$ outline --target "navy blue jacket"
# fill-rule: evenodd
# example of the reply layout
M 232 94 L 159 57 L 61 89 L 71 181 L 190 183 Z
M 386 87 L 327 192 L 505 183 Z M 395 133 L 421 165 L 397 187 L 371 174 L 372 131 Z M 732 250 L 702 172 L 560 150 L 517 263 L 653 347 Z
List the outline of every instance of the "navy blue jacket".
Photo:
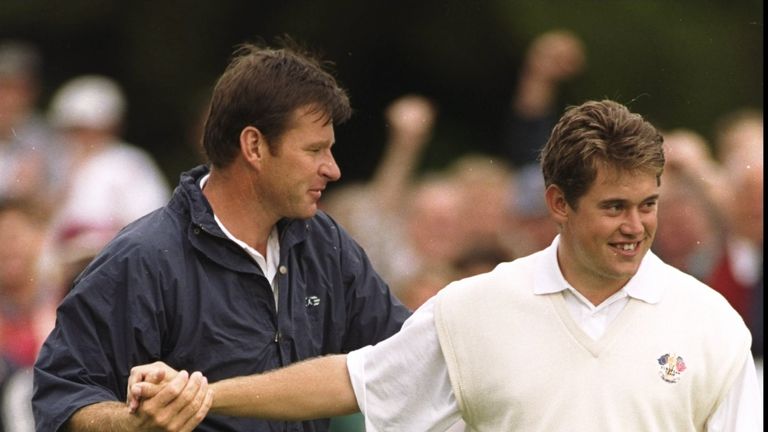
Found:
M 398 331 L 410 312 L 391 294 L 387 285 L 373 269 L 364 251 L 335 221 L 321 211 L 308 220 L 284 220 L 279 222 L 280 258 L 278 275 L 279 305 L 277 312 L 269 281 L 248 254 L 224 235 L 214 220 L 212 211 L 196 182 L 209 171 L 203 165 L 183 174 L 169 204 L 125 227 L 85 269 L 57 310 L 57 325 L 43 346 L 35 367 L 33 405 L 37 431 L 54 432 L 80 407 L 102 401 L 124 401 L 130 367 L 161 360 L 179 370 L 200 371 L 212 382 L 226 378 L 266 371 L 319 355 L 345 352 L 383 340 Z M 323 431 L 328 429 L 328 419 L 298 423 L 274 422 L 210 415 L 197 429 L 203 431 Z

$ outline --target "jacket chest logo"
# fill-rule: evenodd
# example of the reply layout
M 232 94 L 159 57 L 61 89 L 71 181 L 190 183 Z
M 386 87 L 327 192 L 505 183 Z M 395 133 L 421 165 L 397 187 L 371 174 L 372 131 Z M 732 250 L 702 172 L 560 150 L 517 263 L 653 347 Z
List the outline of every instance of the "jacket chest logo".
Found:
M 305 298 L 305 307 L 315 307 L 320 305 L 320 298 L 316 296 L 310 296 Z

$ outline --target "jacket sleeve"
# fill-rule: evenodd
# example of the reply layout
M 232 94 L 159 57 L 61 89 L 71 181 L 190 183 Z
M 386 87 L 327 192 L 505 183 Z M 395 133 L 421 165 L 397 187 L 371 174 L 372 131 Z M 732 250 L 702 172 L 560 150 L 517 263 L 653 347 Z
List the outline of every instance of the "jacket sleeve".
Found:
M 76 282 L 57 310 L 56 326 L 43 345 L 34 368 L 34 391 L 32 401 L 37 431 L 57 431 L 73 413 L 84 406 L 103 401 L 121 401 L 125 399 L 127 379 L 131 366 L 159 358 L 161 337 L 156 312 L 145 310 L 152 307 L 154 301 L 148 293 L 152 282 L 148 276 L 149 272 L 134 260 L 101 258 L 91 264 Z
M 391 292 L 388 285 L 375 270 L 365 252 L 343 229 L 339 229 L 340 237 L 343 282 L 345 286 L 345 290 L 347 313 L 346 333 L 342 349 L 346 352 L 368 345 L 374 344 L 389 337 L 400 330 L 401 326 L 411 313 Z

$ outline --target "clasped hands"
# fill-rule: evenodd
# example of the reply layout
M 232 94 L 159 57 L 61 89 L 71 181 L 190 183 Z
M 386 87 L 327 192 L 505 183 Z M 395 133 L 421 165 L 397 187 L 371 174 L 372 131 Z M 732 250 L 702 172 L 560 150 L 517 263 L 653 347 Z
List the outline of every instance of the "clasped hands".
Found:
M 127 404 L 131 414 L 141 417 L 144 422 L 159 430 L 185 432 L 192 431 L 206 416 L 213 402 L 213 391 L 209 388 L 207 378 L 198 372 L 177 371 L 161 361 L 149 364 L 133 367 L 130 374 L 127 389 Z

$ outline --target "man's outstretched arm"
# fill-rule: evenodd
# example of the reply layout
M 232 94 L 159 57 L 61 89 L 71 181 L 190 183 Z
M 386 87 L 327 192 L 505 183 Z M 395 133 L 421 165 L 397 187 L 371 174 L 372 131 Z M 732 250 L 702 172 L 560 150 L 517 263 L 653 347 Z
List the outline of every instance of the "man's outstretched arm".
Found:
M 359 410 L 346 365 L 346 355 L 329 355 L 300 362 L 287 367 L 260 374 L 231 378 L 219 381 L 210 385 L 214 395 L 210 412 L 226 415 L 277 420 L 308 420 L 349 414 Z M 165 368 L 166 378 L 170 378 L 176 373 L 166 365 L 158 363 L 133 368 L 129 385 L 129 406 L 136 406 L 139 399 L 153 398 L 163 387 L 141 379 L 143 375 Z
M 86 406 L 75 412 L 63 428 L 67 431 L 95 432 L 106 431 L 114 432 L 121 431 L 129 431 L 160 430 L 186 432 L 191 431 L 204 419 L 211 405 L 212 397 L 206 378 L 198 372 L 189 375 L 185 370 L 180 373 L 174 373 L 173 379 L 168 380 L 155 397 L 144 402 L 140 412 L 133 412 L 121 402 L 102 402 Z

